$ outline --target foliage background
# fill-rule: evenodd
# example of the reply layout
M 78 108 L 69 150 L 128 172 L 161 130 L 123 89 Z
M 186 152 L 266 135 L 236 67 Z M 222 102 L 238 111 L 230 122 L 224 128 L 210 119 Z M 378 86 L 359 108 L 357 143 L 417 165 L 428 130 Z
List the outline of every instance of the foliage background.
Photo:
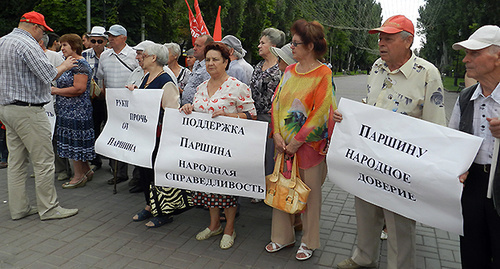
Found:
M 241 39 L 243 46 L 248 52 L 246 59 L 254 63 L 260 60 L 257 47 L 261 31 L 269 26 L 283 30 L 290 41 L 289 28 L 296 19 L 317 20 L 324 25 L 330 50 L 324 57 L 334 64 L 334 70 L 344 70 L 368 69 L 376 58 L 377 37 L 367 34 L 366 29 L 379 26 L 381 22 L 381 6 L 373 0 L 214 0 L 198 0 L 207 28 L 212 31 L 215 23 L 218 6 L 222 6 L 221 15 L 223 35 L 232 34 Z M 186 49 L 191 47 L 187 6 L 184 0 L 91 0 L 91 24 L 108 27 L 116 23 L 123 25 L 128 29 L 128 45 L 134 45 L 141 41 L 141 31 L 144 30 L 145 38 L 159 43 L 176 42 Z M 3 0 L 3 8 L 0 12 L 0 35 L 2 36 L 10 32 L 16 26 L 20 16 L 26 12 L 34 10 L 44 14 L 47 22 L 58 34 L 73 33 L 83 34 L 86 30 L 86 0 Z M 193 0 L 188 0 L 193 11 Z
M 254 63 L 260 60 L 257 47 L 261 31 L 267 27 L 273 27 L 283 30 L 290 40 L 289 28 L 296 19 L 316 20 L 325 26 L 329 51 L 325 56 L 326 60 L 332 62 L 334 71 L 368 69 L 377 57 L 377 36 L 367 34 L 367 30 L 379 26 L 382 21 L 380 4 L 373 0 L 199 0 L 200 7 L 205 22 L 211 31 L 214 27 L 218 6 L 222 7 L 221 14 L 223 35 L 230 34 L 239 37 L 248 53 L 246 59 Z M 424 6 L 420 8 L 417 28 L 425 37 L 425 42 L 418 54 L 434 64 L 444 73 L 450 76 L 463 77 L 465 70 L 462 60 L 464 52 L 450 49 L 453 43 L 466 39 L 480 26 L 488 24 L 500 25 L 500 6 L 497 0 L 426 0 Z M 184 0 L 91 0 L 92 26 L 99 25 L 107 27 L 116 23 L 124 25 L 129 32 L 128 43 L 134 45 L 141 41 L 141 32 L 144 31 L 145 38 L 157 42 L 176 42 L 186 49 L 192 47 L 189 29 L 188 11 Z M 49 25 L 60 35 L 67 33 L 82 33 L 86 31 L 86 0 L 2 0 L 3 7 L 0 11 L 0 36 L 7 34 L 16 26 L 21 15 L 26 12 L 35 10 L 44 14 Z M 188 0 L 193 11 L 193 0 Z

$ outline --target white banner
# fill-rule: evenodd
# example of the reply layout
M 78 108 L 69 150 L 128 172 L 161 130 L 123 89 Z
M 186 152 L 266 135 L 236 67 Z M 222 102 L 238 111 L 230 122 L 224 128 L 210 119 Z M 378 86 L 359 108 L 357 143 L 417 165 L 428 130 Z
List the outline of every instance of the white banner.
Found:
M 401 114 L 352 101 L 344 98 L 340 102 L 338 109 L 343 116 L 342 122 L 336 124 L 327 158 L 329 177 L 341 188 L 364 200 L 430 226 L 462 235 L 462 220 L 460 199 L 463 186 L 459 183 L 458 176 L 467 171 L 473 161 L 482 142 L 481 138 Z
M 54 107 L 54 102 L 55 96 L 52 96 L 50 102 L 44 106 L 44 108 L 51 126 L 52 137 L 52 139 L 54 134 L 56 122 L 56 115 Z
M 212 119 L 211 114 L 193 112 L 188 116 L 176 109 L 166 109 L 158 153 L 155 165 L 155 185 L 207 192 L 249 197 L 264 199 L 265 193 L 264 158 L 267 124 L 263 122 L 220 116 Z
M 137 89 L 130 91 L 125 88 L 106 88 L 106 99 L 108 118 L 105 126 L 102 132 L 96 141 L 95 146 L 96 153 L 124 162 L 148 168 L 152 168 L 152 155 L 155 145 L 161 98 L 163 90 L 159 89 Z

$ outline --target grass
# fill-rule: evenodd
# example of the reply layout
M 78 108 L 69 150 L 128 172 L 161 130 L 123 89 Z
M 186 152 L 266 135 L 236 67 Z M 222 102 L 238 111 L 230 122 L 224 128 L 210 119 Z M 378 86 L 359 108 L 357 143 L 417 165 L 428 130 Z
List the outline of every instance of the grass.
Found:
M 446 76 L 444 77 L 443 78 L 443 85 L 446 90 L 452 92 L 458 92 L 462 89 L 459 89 L 459 86 L 455 86 L 454 85 L 454 77 L 450 77 Z M 458 85 L 459 85 L 464 82 L 464 80 L 463 78 L 459 78 L 457 82 Z

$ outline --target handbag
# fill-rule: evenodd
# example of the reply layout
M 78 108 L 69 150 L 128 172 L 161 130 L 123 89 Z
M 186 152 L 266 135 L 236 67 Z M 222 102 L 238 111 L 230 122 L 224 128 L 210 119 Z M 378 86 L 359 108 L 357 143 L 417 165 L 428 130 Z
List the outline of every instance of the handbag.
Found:
M 293 163 L 290 168 L 286 166 L 284 160 L 284 153 L 282 153 L 277 155 L 274 170 L 272 174 L 266 176 L 266 196 L 264 202 L 268 205 L 272 207 L 291 214 L 299 213 L 305 209 L 308 197 L 311 189 L 300 179 L 296 154 L 293 158 Z
M 102 92 L 100 88 L 94 79 L 92 77 L 91 81 L 90 90 L 90 98 L 92 99 L 99 98 Z

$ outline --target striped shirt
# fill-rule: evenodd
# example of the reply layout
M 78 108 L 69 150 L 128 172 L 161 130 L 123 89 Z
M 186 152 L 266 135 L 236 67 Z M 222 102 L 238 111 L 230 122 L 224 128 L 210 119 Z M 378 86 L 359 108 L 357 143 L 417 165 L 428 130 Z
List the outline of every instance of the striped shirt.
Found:
M 57 70 L 50 62 L 48 58 L 36 40 L 27 31 L 17 28 L 0 39 L 0 104 L 3 105 L 11 104 L 15 101 L 19 101 L 36 104 L 46 103 L 51 100 L 51 82 L 57 75 Z
M 129 46 L 127 44 L 117 55 L 113 49 L 106 50 L 102 53 L 100 58 L 96 77 L 100 80 L 104 80 L 104 85 L 108 88 L 122 88 L 126 86 L 127 80 L 134 69 L 135 69 L 139 66 L 138 61 L 135 59 L 136 55 L 136 51 Z M 118 56 L 126 65 L 132 69 L 132 71 L 128 68 L 117 59 Z

